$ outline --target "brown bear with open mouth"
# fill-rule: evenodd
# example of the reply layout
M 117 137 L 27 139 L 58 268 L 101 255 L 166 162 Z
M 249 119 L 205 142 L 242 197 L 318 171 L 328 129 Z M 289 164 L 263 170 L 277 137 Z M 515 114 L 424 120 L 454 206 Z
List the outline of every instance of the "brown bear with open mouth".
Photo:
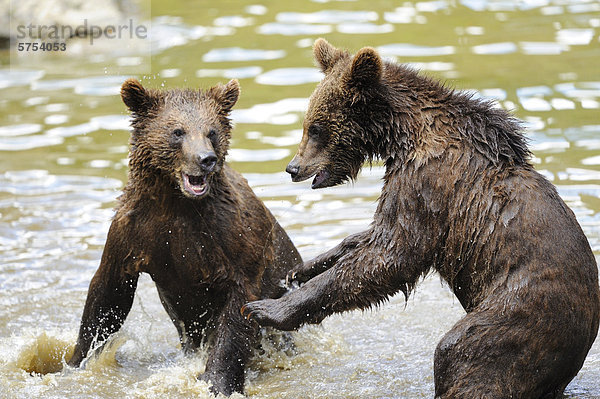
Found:
M 258 327 L 243 318 L 238 309 L 247 301 L 280 296 L 287 290 L 281 282 L 292 267 L 302 264 L 301 257 L 287 235 L 269 211 L 253 192 L 244 178 L 225 163 L 232 126 L 228 116 L 239 95 L 239 86 L 236 79 L 205 91 L 188 89 L 160 91 L 145 89 L 138 81 L 131 79 L 122 84 L 121 97 L 131 111 L 133 131 L 130 142 L 129 178 L 110 228 L 99 268 L 91 281 L 74 355 L 67 364 L 78 367 L 92 346 L 98 346 L 120 328 L 131 308 L 139 274 L 148 273 L 155 283 L 162 303 L 178 331 L 183 350 L 194 351 L 205 341 L 210 347 L 205 372 L 199 377 L 211 383 L 213 392 L 229 395 L 234 392 L 243 392 L 244 368 L 258 337 Z
M 449 285 L 467 313 L 441 340 L 434 355 L 435 398 L 451 399 L 559 398 L 570 381 L 575 377 L 597 335 L 600 313 L 598 270 L 592 251 L 574 215 L 559 196 L 554 186 L 532 168 L 521 122 L 490 102 L 453 90 L 405 66 L 383 61 L 373 48 L 363 48 L 354 56 L 320 39 L 314 45 L 315 58 L 325 76 L 312 95 L 304 123 L 304 133 L 296 156 L 286 168 L 296 182 L 314 177 L 312 188 L 330 187 L 355 178 L 364 163 L 378 158 L 385 162 L 384 184 L 372 225 L 365 231 L 348 237 L 336 247 L 295 269 L 288 277 L 305 284 L 279 299 L 268 299 L 245 304 L 243 314 L 263 325 L 291 331 L 304 323 L 318 323 L 330 314 L 373 307 L 400 291 L 408 296 L 422 276 L 435 269 Z

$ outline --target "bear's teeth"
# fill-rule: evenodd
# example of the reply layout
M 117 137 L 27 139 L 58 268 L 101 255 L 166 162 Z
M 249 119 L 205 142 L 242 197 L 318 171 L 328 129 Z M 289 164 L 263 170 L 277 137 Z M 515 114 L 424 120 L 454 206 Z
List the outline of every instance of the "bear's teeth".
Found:
M 182 173 L 183 177 L 183 188 L 190 194 L 197 196 L 203 195 L 207 191 L 208 187 L 205 176 L 199 176 L 189 175 L 185 173 Z

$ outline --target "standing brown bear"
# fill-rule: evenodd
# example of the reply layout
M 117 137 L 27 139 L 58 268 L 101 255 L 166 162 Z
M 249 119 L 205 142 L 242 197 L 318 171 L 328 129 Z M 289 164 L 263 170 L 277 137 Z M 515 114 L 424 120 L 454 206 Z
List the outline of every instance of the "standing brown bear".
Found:
M 402 65 L 383 61 L 373 48 L 362 48 L 354 57 L 320 39 L 314 45 L 315 57 L 325 76 L 313 94 L 304 123 L 304 133 L 298 152 L 287 168 L 294 181 L 302 181 L 316 175 L 311 188 L 329 187 L 355 178 L 363 162 L 379 158 L 386 162 L 384 184 L 374 219 L 368 230 L 346 238 L 340 245 L 295 269 L 289 277 L 306 284 L 284 297 L 253 302 L 244 306 L 243 314 L 261 324 L 290 331 L 305 323 L 317 323 L 330 314 L 375 306 L 401 290 L 407 297 L 421 278 L 433 268 L 446 280 L 467 313 L 442 339 L 436 350 L 434 364 L 436 398 L 519 398 L 523 399 L 558 398 L 580 369 L 597 333 L 600 314 L 598 271 L 592 251 L 572 211 L 562 201 L 552 184 L 533 169 L 520 122 L 488 101 L 454 91 Z
M 160 300 L 177 329 L 184 351 L 194 351 L 205 341 L 211 346 L 204 374 L 199 377 L 212 383 L 212 390 L 226 395 L 243 391 L 245 366 L 258 335 L 258 328 L 243 318 L 238 309 L 247 301 L 281 296 L 286 290 L 281 282 L 292 267 L 302 264 L 301 257 L 287 235 L 266 207 L 255 195 L 243 177 L 224 162 L 229 143 L 231 126 L 228 116 L 239 95 L 238 81 L 232 80 L 226 86 L 218 85 L 205 92 L 197 90 L 147 91 L 138 81 L 131 79 L 122 84 L 121 97 L 131 111 L 133 131 L 130 142 L 129 178 L 110 228 L 99 268 L 91 281 L 74 355 L 67 364 L 77 367 L 86 356 L 91 345 L 101 343 L 120 328 L 131 308 L 139 274 L 148 273 L 156 284 Z

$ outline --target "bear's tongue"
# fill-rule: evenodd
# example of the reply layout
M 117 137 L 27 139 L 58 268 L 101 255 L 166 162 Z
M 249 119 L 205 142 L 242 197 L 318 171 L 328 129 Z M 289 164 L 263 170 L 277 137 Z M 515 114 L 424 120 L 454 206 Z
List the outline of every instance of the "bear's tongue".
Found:
M 316 175 L 312 183 L 311 188 L 316 189 L 316 188 L 320 188 L 323 182 L 329 178 L 329 172 L 326 170 L 320 170 Z
M 182 173 L 183 176 L 184 188 L 187 192 L 195 196 L 199 196 L 205 194 L 207 190 L 208 186 L 206 182 L 206 176 L 199 176 L 189 175 L 185 173 Z

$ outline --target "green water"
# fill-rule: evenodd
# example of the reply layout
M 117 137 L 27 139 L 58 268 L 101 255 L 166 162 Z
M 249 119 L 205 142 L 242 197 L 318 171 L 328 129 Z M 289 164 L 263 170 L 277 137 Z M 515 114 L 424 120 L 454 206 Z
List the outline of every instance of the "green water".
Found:
M 299 143 L 303 110 L 319 76 L 312 61 L 311 43 L 322 36 L 335 45 L 355 51 L 364 46 L 374 46 L 386 57 L 411 64 L 454 87 L 489 96 L 527 122 L 536 168 L 551 180 L 577 216 L 596 254 L 600 254 L 600 7 L 599 1 L 439 1 L 423 2 L 302 0 L 298 1 L 153 1 L 150 8 L 142 4 L 154 41 L 151 57 L 135 46 L 127 51 L 106 39 L 87 47 L 82 40 L 69 43 L 73 52 L 16 59 L 7 51 L 0 52 L 0 297 L 0 397 L 171 398 L 208 397 L 208 388 L 193 377 L 203 369 L 203 356 L 184 358 L 179 351 L 177 334 L 161 306 L 149 277 L 141 280 L 134 306 L 113 350 L 90 362 L 87 368 L 34 377 L 22 369 L 24 362 L 74 342 L 90 279 L 97 266 L 115 202 L 127 174 L 128 115 L 117 94 L 124 78 L 134 76 L 150 87 L 207 87 L 237 76 L 243 91 L 232 117 L 236 123 L 229 160 L 243 174 L 286 229 L 306 259 L 328 249 L 347 235 L 365 228 L 371 220 L 381 186 L 382 168 L 367 169 L 355 184 L 311 192 L 308 183 L 292 184 L 283 170 Z M 433 396 L 433 351 L 438 340 L 463 314 L 462 308 L 435 274 L 424 281 L 405 307 L 403 298 L 396 297 L 377 311 L 332 316 L 320 326 L 305 327 L 295 334 L 297 353 L 292 356 L 269 350 L 254 361 L 249 370 L 246 394 L 258 398 L 422 398 Z M 600 343 L 596 343 L 567 393 L 572 398 L 600 398 Z

